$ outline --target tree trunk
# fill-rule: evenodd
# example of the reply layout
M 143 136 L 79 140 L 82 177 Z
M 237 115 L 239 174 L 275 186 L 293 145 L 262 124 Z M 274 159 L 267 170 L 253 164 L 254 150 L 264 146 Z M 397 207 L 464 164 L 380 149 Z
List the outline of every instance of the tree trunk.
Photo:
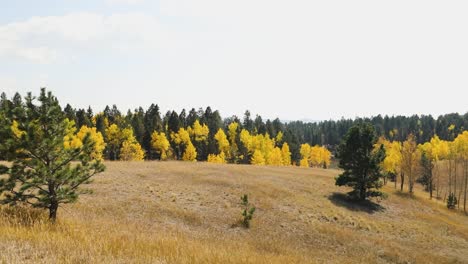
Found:
M 410 172 L 408 176 L 410 177 L 408 177 L 409 179 L 409 193 L 412 194 L 413 194 L 413 188 L 414 182 L 413 177 L 411 169 Z
M 429 181 L 429 190 L 430 198 L 432 201 L 433 195 L 433 185 L 432 174 L 431 172 L 431 177 Z
M 48 184 L 49 197 L 50 201 L 49 210 L 49 220 L 53 223 L 55 223 L 57 217 L 57 213 L 59 202 L 58 204 L 56 193 L 56 188 L 54 181 L 49 181 Z
M 450 158 L 448 161 L 448 179 L 449 191 L 448 191 L 450 195 L 452 192 L 452 164 Z
M 466 213 L 467 194 L 468 184 L 468 162 L 466 159 L 464 162 L 464 174 L 465 178 L 464 195 L 464 212 Z
M 366 189 L 363 185 L 360 190 L 360 198 L 361 200 L 365 200 L 366 198 Z
M 401 177 L 401 185 L 400 190 L 403 191 L 404 183 L 404 175 L 403 171 L 400 175 Z
M 436 167 L 436 199 L 439 199 L 440 198 L 439 191 L 439 186 L 440 188 L 439 181 L 439 173 L 437 164 L 435 165 Z
M 52 201 L 50 206 L 49 209 L 49 220 L 53 223 L 55 223 L 56 222 L 58 206 L 58 202 L 56 201 Z

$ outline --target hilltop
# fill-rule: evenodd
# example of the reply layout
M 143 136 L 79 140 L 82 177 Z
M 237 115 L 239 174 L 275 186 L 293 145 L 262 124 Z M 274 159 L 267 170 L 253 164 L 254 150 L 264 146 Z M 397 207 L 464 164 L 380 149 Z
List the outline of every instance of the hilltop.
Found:
M 357 205 L 349 202 L 344 195 L 349 189 L 334 186 L 334 178 L 340 171 L 294 167 L 265 167 L 246 165 L 225 165 L 200 162 L 106 162 L 107 170 L 96 177 L 89 187 L 94 193 L 81 196 L 79 202 L 59 209 L 59 223 L 55 227 L 48 224 L 45 214 L 34 211 L 2 208 L 0 218 L 0 260 L 7 263 L 81 263 L 85 262 L 104 263 L 359 263 L 468 263 L 468 217 L 460 213 L 448 211 L 443 204 L 427 200 L 427 194 L 417 191 L 415 197 L 411 198 L 394 190 L 391 183 L 383 189 L 390 197 L 380 202 Z M 240 198 L 241 194 L 248 194 L 252 203 L 257 207 L 251 229 L 247 230 L 238 226 L 236 221 L 241 217 Z

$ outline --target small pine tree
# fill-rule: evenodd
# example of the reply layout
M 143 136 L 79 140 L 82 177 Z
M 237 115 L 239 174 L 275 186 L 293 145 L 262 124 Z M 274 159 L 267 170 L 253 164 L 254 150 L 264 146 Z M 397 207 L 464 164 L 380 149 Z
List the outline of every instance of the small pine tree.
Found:
M 242 225 L 246 228 L 250 228 L 250 222 L 252 219 L 256 208 L 249 203 L 248 196 L 249 195 L 245 194 L 241 197 L 241 203 L 243 208 L 242 215 Z
M 450 209 L 455 209 L 456 206 L 458 202 L 455 193 L 450 193 L 449 197 L 448 195 L 447 204 L 447 208 Z

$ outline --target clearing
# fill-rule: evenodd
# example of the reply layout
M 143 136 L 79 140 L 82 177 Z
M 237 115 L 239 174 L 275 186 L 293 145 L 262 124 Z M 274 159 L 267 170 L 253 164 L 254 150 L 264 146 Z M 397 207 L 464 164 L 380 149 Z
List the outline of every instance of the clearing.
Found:
M 379 203 L 356 205 L 349 202 L 344 194 L 348 189 L 334 186 L 334 178 L 340 171 L 293 167 L 264 167 L 245 165 L 221 165 L 204 163 L 174 162 L 106 162 L 107 172 L 95 177 L 94 183 L 88 186 L 94 193 L 81 196 L 78 203 L 60 208 L 58 213 L 59 223 L 55 226 L 47 225 L 46 213 L 8 208 L 0 209 L 0 261 L 8 263 L 468 263 L 468 217 L 458 212 L 448 211 L 443 204 L 429 201 L 427 194 L 418 191 L 413 198 L 395 191 L 391 182 L 383 189 L 390 197 Z M 247 230 L 236 225 L 241 216 L 240 196 L 248 193 L 251 202 L 257 207 L 251 229 Z

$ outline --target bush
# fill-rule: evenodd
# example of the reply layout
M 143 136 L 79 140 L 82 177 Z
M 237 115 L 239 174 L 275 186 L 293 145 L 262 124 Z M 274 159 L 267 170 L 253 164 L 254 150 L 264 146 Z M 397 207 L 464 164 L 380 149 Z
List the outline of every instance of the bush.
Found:
M 458 201 L 457 200 L 456 195 L 454 193 L 450 193 L 450 194 L 447 201 L 447 208 L 450 209 L 455 209 L 456 206 Z
M 248 196 L 249 195 L 245 194 L 241 197 L 241 204 L 243 208 L 242 217 L 242 225 L 246 228 L 250 228 L 250 221 L 252 220 L 254 212 L 255 212 L 256 208 L 252 205 L 249 203 Z

